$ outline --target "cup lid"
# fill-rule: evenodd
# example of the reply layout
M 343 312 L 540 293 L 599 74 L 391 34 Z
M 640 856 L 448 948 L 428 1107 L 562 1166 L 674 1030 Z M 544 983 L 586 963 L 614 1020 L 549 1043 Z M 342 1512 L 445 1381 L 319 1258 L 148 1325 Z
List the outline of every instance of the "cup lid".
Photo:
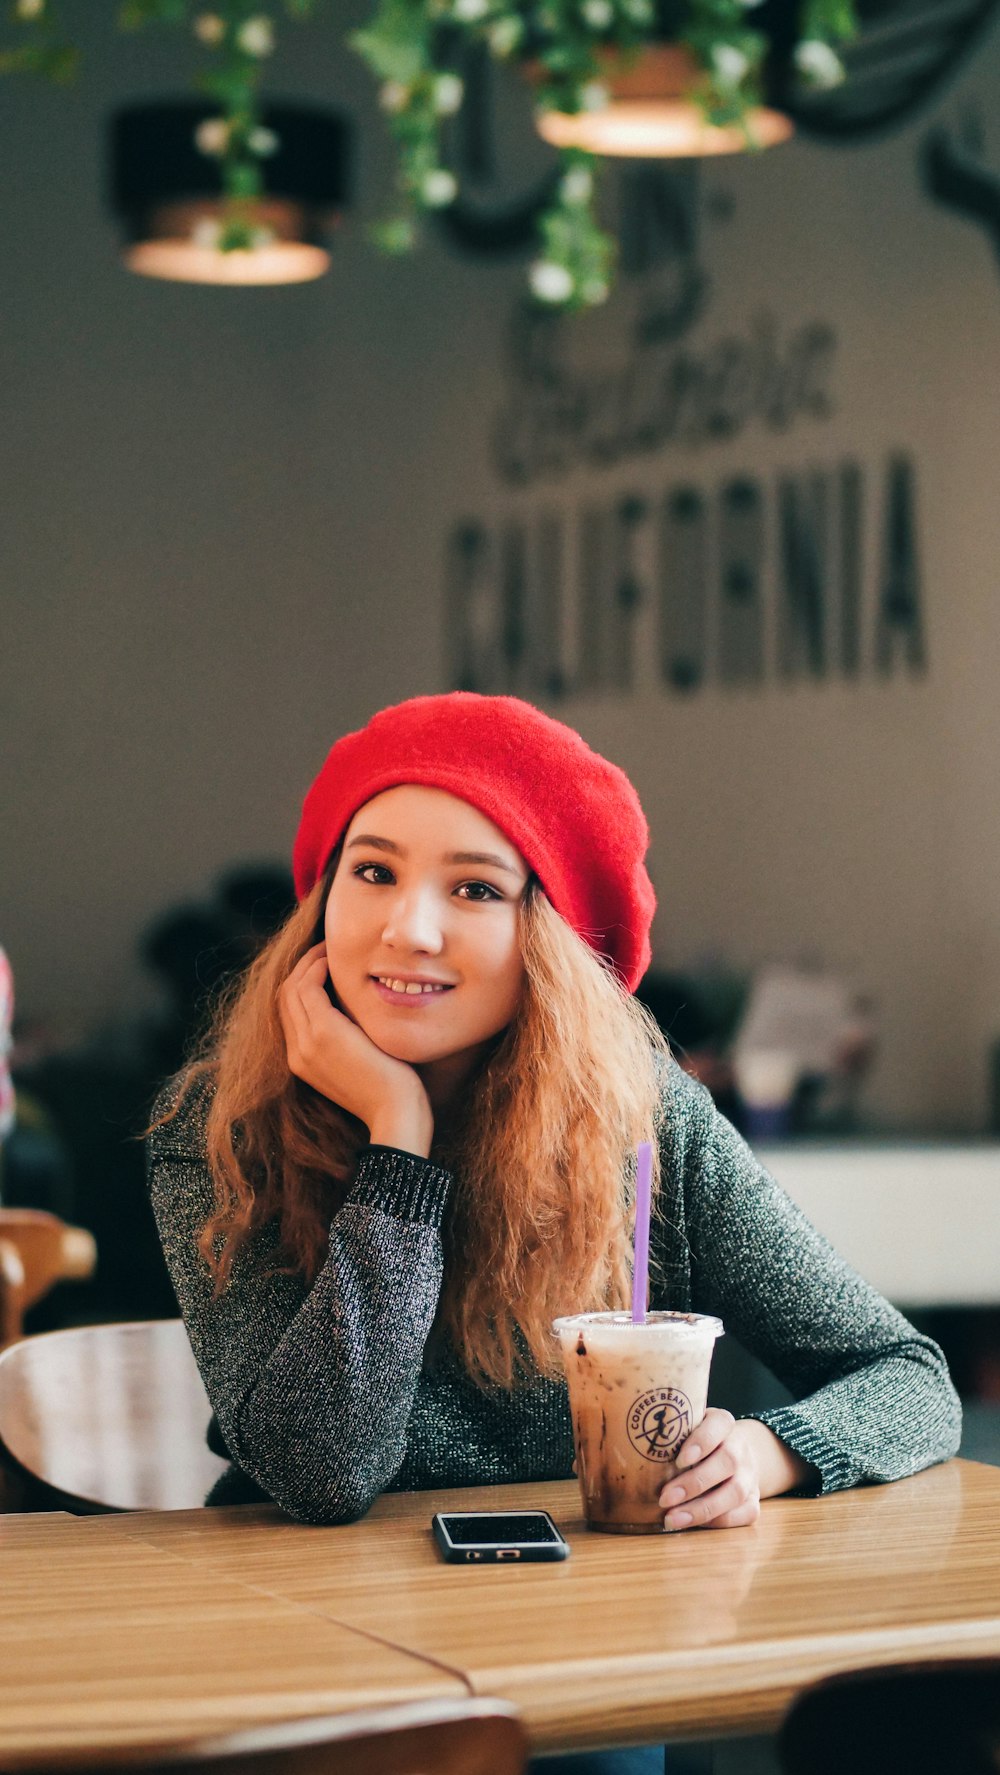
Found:
M 724 1335 L 723 1322 L 715 1316 L 664 1310 L 650 1310 L 643 1321 L 635 1324 L 629 1311 L 588 1312 L 562 1316 L 553 1320 L 552 1329 L 557 1333 L 576 1331 L 583 1327 L 633 1334 L 640 1333 L 652 1327 L 664 1326 L 680 1336 L 690 1336 L 692 1340 L 709 1336 L 715 1338 Z

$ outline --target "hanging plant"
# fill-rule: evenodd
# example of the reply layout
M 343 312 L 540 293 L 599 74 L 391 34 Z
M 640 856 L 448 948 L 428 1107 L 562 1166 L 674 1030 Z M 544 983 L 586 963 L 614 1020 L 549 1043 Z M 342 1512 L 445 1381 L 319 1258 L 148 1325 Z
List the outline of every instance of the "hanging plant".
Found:
M 350 39 L 380 83 L 380 97 L 399 151 L 398 209 L 379 233 L 384 246 L 400 251 L 414 244 L 421 215 L 453 201 L 456 181 L 443 163 L 442 124 L 460 107 L 464 96 L 459 70 L 465 45 L 481 42 L 495 60 L 518 66 L 534 84 L 538 112 L 572 118 L 607 106 L 613 71 L 634 65 L 644 47 L 670 41 L 685 53 L 690 71 L 690 95 L 709 128 L 738 128 L 748 148 L 759 147 L 752 116 L 764 103 L 767 66 L 778 30 L 762 21 L 773 9 L 756 0 L 381 0 L 370 24 Z M 534 296 L 549 305 L 572 309 L 599 304 L 608 295 L 615 259 L 615 242 L 599 225 L 596 206 L 599 158 L 576 147 L 562 148 L 563 174 L 539 223 L 541 250 L 529 273 Z M 813 87 L 831 87 L 845 78 L 838 48 L 857 31 L 853 0 L 802 0 L 797 9 L 784 0 L 782 30 L 797 77 Z M 787 29 L 789 11 L 797 12 L 797 25 Z
M 708 131 L 735 130 L 750 149 L 763 144 L 753 120 L 765 101 L 770 61 L 778 52 L 803 83 L 824 89 L 845 78 L 838 50 L 856 31 L 854 0 L 691 0 L 378 0 L 371 22 L 348 39 L 374 75 L 398 153 L 397 203 L 373 232 L 384 250 L 401 253 L 417 243 L 424 217 L 454 202 L 458 181 L 445 163 L 444 129 L 466 98 L 461 70 L 467 49 L 483 44 L 492 59 L 518 68 L 533 84 L 539 113 L 565 121 L 604 109 L 616 74 L 636 66 L 644 48 L 669 44 L 682 55 L 682 79 Z M 263 71 L 275 45 L 275 14 L 253 0 L 125 0 L 118 12 L 123 29 L 162 23 L 189 31 L 204 54 L 196 86 L 218 111 L 198 125 L 197 145 L 217 161 L 228 204 L 216 244 L 224 251 L 254 247 L 253 206 L 262 192 L 261 163 L 277 146 L 273 133 L 262 126 L 260 106 Z M 535 298 L 551 306 L 577 310 L 603 302 L 614 277 L 615 242 L 597 220 L 599 157 L 576 146 L 560 147 L 562 169 L 551 202 L 539 218 L 540 250 L 528 273 Z M 64 78 L 72 72 L 74 51 L 63 41 L 53 17 L 54 0 L 13 0 L 12 17 L 22 41 L 0 51 L 0 68 L 34 70 Z M 285 17 L 311 20 L 319 0 L 283 0 Z

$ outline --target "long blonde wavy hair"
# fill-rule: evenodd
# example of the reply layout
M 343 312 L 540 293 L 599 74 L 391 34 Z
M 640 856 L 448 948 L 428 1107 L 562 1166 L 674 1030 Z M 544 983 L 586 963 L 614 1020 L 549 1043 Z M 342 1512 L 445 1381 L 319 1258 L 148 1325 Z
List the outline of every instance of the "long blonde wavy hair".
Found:
M 525 977 L 519 1012 L 471 1081 L 445 1135 L 437 1137 L 431 1157 L 456 1171 L 444 1229 L 444 1276 L 432 1344 L 447 1336 L 475 1384 L 510 1389 L 521 1374 L 559 1369 L 550 1323 L 559 1312 L 623 1308 L 630 1299 L 635 1146 L 641 1140 L 653 1141 L 655 1193 L 667 1042 L 650 1015 L 555 910 L 532 878 L 518 912 Z M 200 1249 L 222 1293 L 236 1255 L 258 1229 L 277 1216 L 281 1243 L 274 1267 L 313 1280 L 326 1256 L 331 1218 L 345 1198 L 368 1133 L 361 1123 L 290 1073 L 278 1010 L 278 991 L 307 948 L 322 939 L 324 908 L 339 857 L 336 853 L 322 879 L 219 1003 L 199 1057 L 184 1069 L 170 1108 L 159 1122 L 170 1120 L 200 1080 L 213 1083 L 205 1138 L 216 1204 L 201 1234 Z

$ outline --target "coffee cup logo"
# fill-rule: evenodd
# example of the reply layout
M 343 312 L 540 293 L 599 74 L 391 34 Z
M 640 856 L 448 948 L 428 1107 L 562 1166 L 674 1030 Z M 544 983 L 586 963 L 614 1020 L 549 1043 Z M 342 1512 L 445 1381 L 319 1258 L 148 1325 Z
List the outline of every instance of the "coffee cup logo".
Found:
M 627 1429 L 631 1444 L 642 1456 L 652 1461 L 663 1463 L 670 1462 L 692 1428 L 692 1412 L 689 1399 L 676 1388 L 666 1387 L 649 1391 L 635 1401 L 628 1412 Z

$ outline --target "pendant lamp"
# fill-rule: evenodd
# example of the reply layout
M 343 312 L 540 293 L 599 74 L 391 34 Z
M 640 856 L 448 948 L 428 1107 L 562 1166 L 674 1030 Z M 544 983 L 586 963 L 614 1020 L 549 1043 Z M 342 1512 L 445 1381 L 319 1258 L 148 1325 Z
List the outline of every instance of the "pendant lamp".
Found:
M 748 115 L 746 126 L 709 124 L 691 94 L 698 71 L 689 52 L 677 44 L 650 43 L 632 59 L 610 52 L 601 56 L 601 80 L 610 97 L 603 107 L 574 114 L 547 110 L 537 114 L 537 130 L 546 141 L 559 148 L 576 148 L 607 156 L 655 158 L 694 157 L 740 152 L 752 144 L 763 149 L 791 138 L 794 126 L 789 116 L 768 106 L 755 107 Z
M 239 201 L 239 216 L 253 231 L 254 245 L 224 252 L 216 242 L 227 210 L 218 158 L 200 151 L 195 132 L 217 115 L 217 109 L 195 101 L 161 101 L 119 109 L 111 123 L 110 199 L 123 229 L 123 261 L 129 270 L 153 278 L 229 286 L 273 285 L 308 281 L 323 275 L 330 265 L 329 239 L 347 201 L 351 126 L 341 115 L 312 108 L 279 105 L 266 107 L 261 120 L 273 143 L 273 151 L 259 161 L 264 187 L 262 197 Z

